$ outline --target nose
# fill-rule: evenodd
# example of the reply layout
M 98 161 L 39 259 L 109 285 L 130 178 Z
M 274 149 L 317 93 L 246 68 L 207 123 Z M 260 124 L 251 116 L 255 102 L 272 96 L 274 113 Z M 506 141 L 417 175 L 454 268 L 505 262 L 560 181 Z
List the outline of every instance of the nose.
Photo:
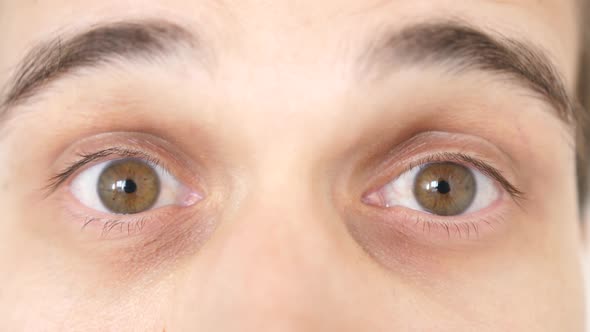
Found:
M 321 189 L 316 188 L 311 181 L 301 181 L 301 176 L 274 178 L 270 175 L 264 182 L 259 184 L 231 215 L 225 216 L 215 233 L 190 264 L 178 286 L 173 324 L 178 324 L 178 330 L 195 329 L 206 331 L 324 331 L 328 330 L 357 331 L 364 328 L 354 325 L 365 320 L 357 314 L 359 305 L 366 301 L 369 306 L 371 293 L 360 285 L 367 285 L 365 272 L 371 269 L 369 262 L 351 238 L 330 201 L 329 195 L 320 193 Z

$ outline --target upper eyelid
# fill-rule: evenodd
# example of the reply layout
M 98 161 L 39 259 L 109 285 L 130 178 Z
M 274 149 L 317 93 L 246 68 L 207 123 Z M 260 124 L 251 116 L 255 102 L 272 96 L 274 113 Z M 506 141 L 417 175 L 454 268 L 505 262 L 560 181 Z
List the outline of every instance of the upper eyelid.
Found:
M 47 196 L 51 194 L 56 190 L 75 173 L 86 166 L 95 162 L 100 161 L 113 156 L 118 156 L 124 158 L 137 158 L 148 162 L 156 166 L 160 166 L 160 160 L 144 152 L 127 148 L 119 148 L 115 147 L 101 150 L 93 153 L 78 153 L 78 160 L 69 165 L 52 177 L 50 179 L 48 184 L 45 188 Z

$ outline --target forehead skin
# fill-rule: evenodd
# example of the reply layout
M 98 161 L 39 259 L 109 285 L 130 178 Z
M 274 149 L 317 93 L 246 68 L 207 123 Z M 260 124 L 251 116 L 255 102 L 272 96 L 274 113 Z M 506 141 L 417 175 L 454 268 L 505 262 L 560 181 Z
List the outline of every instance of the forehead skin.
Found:
M 194 32 L 212 57 L 213 84 L 201 79 L 202 68 L 193 60 L 158 68 L 147 67 L 124 77 L 98 71 L 69 86 L 29 113 L 50 111 L 52 124 L 68 123 L 73 133 L 48 134 L 44 118 L 17 115 L 10 124 L 19 130 L 0 132 L 0 209 L 5 215 L 0 227 L 0 284 L 0 310 L 17 308 L 10 322 L 36 331 L 47 327 L 44 321 L 23 323 L 22 318 L 43 310 L 35 319 L 57 320 L 47 329 L 114 330 L 192 330 L 199 322 L 205 331 L 306 330 L 405 331 L 418 326 L 425 331 L 496 331 L 494 318 L 508 330 L 573 330 L 581 328 L 580 278 L 575 254 L 577 235 L 573 154 L 559 136 L 563 128 L 557 118 L 508 113 L 520 108 L 548 108 L 517 97 L 509 102 L 491 92 L 468 91 L 465 104 L 459 96 L 460 111 L 488 103 L 501 120 L 514 119 L 513 137 L 501 137 L 502 147 L 518 139 L 525 148 L 513 147 L 508 153 L 524 160 L 523 182 L 529 186 L 533 206 L 515 212 L 514 232 L 488 246 L 440 253 L 397 245 L 404 264 L 398 271 L 385 269 L 363 254 L 327 201 L 308 194 L 322 191 L 327 172 L 315 178 L 323 154 L 339 156 L 369 140 L 370 128 L 397 129 L 413 117 L 410 111 L 421 94 L 402 88 L 422 84 L 422 71 L 411 83 L 388 81 L 392 85 L 374 89 L 402 92 L 382 103 L 401 101 L 388 117 L 391 127 L 379 127 L 380 111 L 360 102 L 361 113 L 342 98 L 359 85 L 349 70 L 374 38 L 386 31 L 396 31 L 411 23 L 451 19 L 531 43 L 546 52 L 564 79 L 568 92 L 574 93 L 579 49 L 577 9 L 575 0 L 520 1 L 410 0 L 386 1 L 349 0 L 123 1 L 0 1 L 0 87 L 6 83 L 15 66 L 32 46 L 61 32 L 72 33 L 98 22 L 156 18 L 178 23 Z M 116 125 L 134 122 L 111 110 L 113 104 L 124 110 L 143 107 L 156 113 L 145 118 L 172 134 L 166 138 L 198 160 L 201 133 L 194 133 L 201 124 L 207 134 L 216 133 L 224 157 L 238 166 L 235 195 L 221 218 L 223 223 L 203 250 L 178 260 L 178 266 L 149 262 L 139 268 L 149 276 L 133 284 L 125 277 L 132 272 L 110 256 L 126 256 L 117 252 L 102 260 L 106 245 L 93 266 L 68 246 L 77 241 L 48 246 L 36 236 L 62 240 L 61 225 L 51 232 L 40 226 L 36 234 L 25 234 L 18 223 L 31 224 L 24 216 L 38 216 L 55 201 L 40 202 L 38 213 L 29 207 L 29 196 L 18 190 L 35 188 L 42 179 L 38 165 L 50 164 L 67 145 L 53 142 L 88 135 L 69 123 L 82 123 L 89 132 L 110 122 L 82 110 L 98 108 L 119 119 Z M 424 88 L 452 104 L 457 91 L 425 73 Z M 471 112 L 463 122 L 493 122 L 496 114 Z M 93 96 L 93 90 L 113 92 L 113 96 Z M 29 139 L 28 131 L 45 138 L 48 142 Z M 177 262 L 171 249 L 162 260 Z M 145 78 L 157 70 L 155 84 Z M 73 321 L 71 326 L 60 325 L 61 318 Z M 143 121 L 143 113 L 136 110 L 132 115 Z M 30 104 L 16 111 L 28 114 Z M 20 151 L 22 144 L 35 148 Z M 6 253 L 23 252 L 18 258 Z M 533 156 L 531 164 L 522 155 Z M 479 135 L 495 136 L 484 130 Z M 473 100 L 483 94 L 485 101 Z
M 346 40 L 350 33 L 360 31 L 363 35 L 356 38 L 371 38 L 372 31 L 382 26 L 400 27 L 405 24 L 417 21 L 427 21 L 439 18 L 459 18 L 484 28 L 488 27 L 509 36 L 522 36 L 545 49 L 556 63 L 566 79 L 569 88 L 574 88 L 579 49 L 576 0 L 469 1 L 435 0 L 431 1 L 293 1 L 173 1 L 163 4 L 157 1 L 146 1 L 139 4 L 133 1 L 43 1 L 0 1 L 0 20 L 3 24 L 2 54 L 0 60 L 0 69 L 8 70 L 32 43 L 64 29 L 75 29 L 93 22 L 134 17 L 167 17 L 193 27 L 222 49 L 226 56 L 236 47 L 242 58 L 247 51 L 264 63 L 267 57 L 275 60 L 270 63 L 283 64 L 282 57 L 291 63 L 309 61 L 318 57 L 312 45 L 332 40 L 335 46 L 327 49 L 326 58 L 346 56 L 350 48 L 366 46 L 359 40 Z M 21 17 L 31 18 L 24 22 Z

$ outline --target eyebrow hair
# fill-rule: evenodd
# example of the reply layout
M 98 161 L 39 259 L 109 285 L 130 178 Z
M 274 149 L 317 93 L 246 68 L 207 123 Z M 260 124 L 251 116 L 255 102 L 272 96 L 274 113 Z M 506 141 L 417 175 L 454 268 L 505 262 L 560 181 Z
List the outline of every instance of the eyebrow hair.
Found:
M 389 62 L 413 64 L 421 63 L 451 65 L 460 70 L 478 70 L 503 74 L 515 79 L 550 103 L 561 119 L 568 123 L 577 118 L 577 109 L 567 92 L 561 76 L 546 54 L 541 49 L 526 42 L 513 39 L 499 34 L 494 36 L 460 21 L 439 22 L 415 24 L 378 40 L 363 57 L 369 63 L 385 63 Z M 176 47 L 183 43 L 195 49 L 197 38 L 187 30 L 171 22 L 151 20 L 135 22 L 116 22 L 99 25 L 70 38 L 58 37 L 32 48 L 17 67 L 16 73 L 10 82 L 8 92 L 0 102 L 0 121 L 7 109 L 27 100 L 43 87 L 66 74 L 83 67 L 94 67 L 108 63 L 115 59 L 132 58 L 153 58 L 169 53 Z
M 567 92 L 562 76 L 542 49 L 527 42 L 514 39 L 501 34 L 490 34 L 463 22 L 455 21 L 422 23 L 411 26 L 377 41 L 367 54 L 363 56 L 364 60 L 371 64 L 393 63 L 397 65 L 404 64 L 439 64 L 457 70 L 458 72 L 476 70 L 502 75 L 515 80 L 551 104 L 556 111 L 559 118 L 569 124 L 575 121 L 577 109 Z
M 175 24 L 166 21 L 150 20 L 134 22 L 113 22 L 94 26 L 79 34 L 69 37 L 59 36 L 53 39 L 42 43 L 32 48 L 17 66 L 15 73 L 7 85 L 5 97 L 0 101 L 0 118 L 8 108 L 23 102 L 31 97 L 43 87 L 71 72 L 84 67 L 97 67 L 117 60 L 133 58 L 151 59 L 163 56 L 170 53 L 176 48 L 183 45 L 194 48 L 197 42 L 196 37 L 187 30 Z

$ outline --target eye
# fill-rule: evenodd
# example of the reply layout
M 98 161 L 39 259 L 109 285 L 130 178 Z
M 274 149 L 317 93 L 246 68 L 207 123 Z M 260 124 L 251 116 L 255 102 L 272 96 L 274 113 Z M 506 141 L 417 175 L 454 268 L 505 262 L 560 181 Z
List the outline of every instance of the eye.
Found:
M 370 204 L 386 207 L 392 207 L 399 206 L 441 216 L 456 216 L 471 213 L 484 209 L 494 203 L 499 197 L 500 193 L 498 188 L 490 178 L 480 172 L 457 163 L 446 162 L 432 163 L 413 168 L 379 189 L 366 196 L 365 201 Z
M 138 159 L 130 158 L 126 159 L 104 162 L 93 166 L 82 172 L 73 180 L 70 188 L 73 195 L 83 204 L 90 208 L 103 212 L 117 214 L 136 214 L 167 205 L 188 205 L 192 204 L 201 198 L 198 194 L 189 190 L 164 169 L 156 164 Z

